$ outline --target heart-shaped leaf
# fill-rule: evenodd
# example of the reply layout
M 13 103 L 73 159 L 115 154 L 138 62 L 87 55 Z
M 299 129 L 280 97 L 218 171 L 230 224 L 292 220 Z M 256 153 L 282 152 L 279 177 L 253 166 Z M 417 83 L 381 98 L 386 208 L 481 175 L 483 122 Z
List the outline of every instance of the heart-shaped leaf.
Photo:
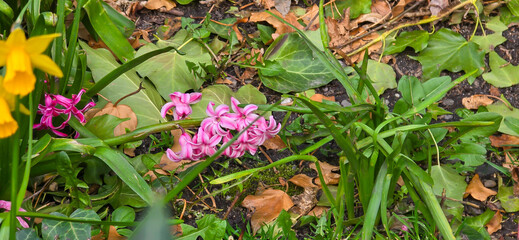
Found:
M 500 57 L 496 52 L 489 52 L 489 64 L 492 71 L 488 73 L 484 73 L 482 76 L 484 80 L 498 88 L 505 87 L 509 87 L 519 83 L 519 78 L 517 78 L 517 74 L 519 70 L 519 66 L 514 66 L 510 64 L 505 60 Z
M 77 222 L 57 221 L 56 220 L 44 219 L 42 222 L 42 233 L 43 239 L 63 239 L 78 240 L 91 239 L 91 228 L 90 224 L 81 223 Z M 86 220 L 93 220 L 100 221 L 99 217 L 94 210 L 77 209 L 70 215 L 70 219 L 71 218 Z M 65 215 L 54 211 L 51 215 L 63 217 L 67 217 Z

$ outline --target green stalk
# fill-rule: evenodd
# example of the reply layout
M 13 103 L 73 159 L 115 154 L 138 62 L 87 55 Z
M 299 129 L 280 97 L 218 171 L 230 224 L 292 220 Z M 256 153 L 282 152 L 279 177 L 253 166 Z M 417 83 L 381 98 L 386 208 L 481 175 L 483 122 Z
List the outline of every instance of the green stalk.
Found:
M 18 192 L 17 198 L 19 199 L 23 199 L 25 195 L 30 175 L 30 172 L 32 164 L 32 152 L 33 144 L 32 146 L 33 134 L 34 115 L 33 102 L 33 94 L 32 91 L 29 95 L 29 109 L 30 115 L 28 127 L 28 144 L 27 142 L 28 147 L 26 155 L 27 157 L 25 165 L 25 171 L 24 169 L 23 179 Z M 16 206 L 15 204 L 15 209 L 19 209 L 21 207 L 22 201 L 18 201 L 20 202 Z
M 189 120 L 173 121 L 152 125 L 140 128 L 126 134 L 104 140 L 105 143 L 110 146 L 114 146 L 129 142 L 141 140 L 145 138 L 149 135 L 155 133 L 176 129 L 180 126 L 185 128 L 194 127 L 200 125 L 202 119 L 187 119 Z
M 14 134 L 10 145 L 12 150 L 11 173 L 11 200 L 10 221 L 10 228 L 9 235 L 11 240 L 16 238 L 17 221 L 16 217 L 19 209 L 15 207 L 18 206 L 17 192 L 18 172 L 19 157 L 20 145 L 19 147 L 20 139 L 20 132 L 18 129 Z M 19 123 L 21 118 L 20 113 L 20 98 L 17 94 L 16 98 L 15 115 L 15 120 Z

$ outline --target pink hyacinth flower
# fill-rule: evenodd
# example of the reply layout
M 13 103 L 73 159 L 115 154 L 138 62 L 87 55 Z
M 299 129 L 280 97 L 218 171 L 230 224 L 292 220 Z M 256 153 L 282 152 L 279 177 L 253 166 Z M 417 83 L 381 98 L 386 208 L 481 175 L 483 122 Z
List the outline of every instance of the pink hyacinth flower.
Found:
M 93 102 L 88 103 L 83 109 L 79 110 L 76 106 L 79 102 L 83 93 L 86 91 L 82 89 L 77 95 L 72 95 L 71 99 L 65 97 L 61 95 L 45 94 L 45 105 L 39 104 L 37 113 L 42 115 L 40 123 L 34 124 L 33 129 L 40 130 L 49 129 L 58 136 L 65 137 L 68 135 L 64 133 L 57 130 L 63 129 L 67 126 L 68 122 L 72 116 L 76 117 L 81 123 L 85 123 L 85 119 L 84 115 L 86 111 L 95 106 L 95 103 Z M 66 114 L 67 118 L 58 126 L 53 126 L 53 118 L 58 116 L 62 114 Z M 76 137 L 78 136 L 76 133 Z
M 5 209 L 3 210 L 10 211 L 11 209 L 11 203 L 10 201 L 0 200 L 0 209 Z M 23 228 L 29 228 L 29 226 L 25 219 L 21 217 L 17 217 L 17 218 L 19 222 Z M 21 208 L 17 211 L 23 212 L 27 212 L 22 208 Z
M 219 135 L 223 137 L 231 130 L 236 130 L 236 124 L 234 119 L 228 116 L 229 108 L 226 104 L 219 105 L 215 110 L 214 107 L 215 103 L 209 102 L 208 107 L 207 105 L 206 113 L 209 117 L 203 120 L 201 124 L 201 127 L 205 132 Z
M 167 149 L 166 154 L 167 158 L 175 162 L 178 162 L 182 160 L 198 160 L 200 154 L 197 153 L 197 150 L 193 143 L 189 134 L 185 133 L 183 133 L 179 138 L 179 143 L 181 147 L 181 151 L 176 153 L 171 150 L 172 149 Z
M 196 147 L 199 152 L 200 156 L 196 156 L 199 157 L 206 156 L 210 156 L 214 154 L 216 151 L 216 146 L 221 142 L 222 138 L 222 136 L 215 134 L 208 133 L 204 132 L 203 128 L 200 128 L 198 132 L 193 139 L 193 143 Z
M 171 102 L 167 103 L 162 107 L 161 112 L 162 117 L 166 117 L 167 112 L 172 108 L 175 108 L 173 112 L 174 120 L 180 120 L 185 118 L 192 113 L 192 108 L 191 110 L 190 104 L 198 103 L 201 99 L 202 95 L 201 93 L 187 93 L 175 92 L 170 94 Z
M 231 117 L 235 120 L 237 128 L 236 130 L 240 131 L 244 129 L 258 117 L 258 115 L 253 113 L 259 107 L 255 106 L 257 105 L 251 104 L 248 105 L 243 108 L 237 107 L 240 103 L 238 100 L 233 97 L 231 97 L 231 106 L 234 112 L 229 114 L 229 117 Z

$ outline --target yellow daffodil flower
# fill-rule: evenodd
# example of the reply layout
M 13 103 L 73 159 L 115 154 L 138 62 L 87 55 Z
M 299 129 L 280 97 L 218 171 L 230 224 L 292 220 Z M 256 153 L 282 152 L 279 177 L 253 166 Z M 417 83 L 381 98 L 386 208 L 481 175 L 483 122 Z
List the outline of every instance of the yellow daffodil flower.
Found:
M 25 34 L 22 29 L 15 29 L 11 33 L 6 41 L 0 41 L 0 66 L 6 66 L 6 74 L 3 82 L 3 86 L 5 90 L 13 94 L 24 96 L 34 90 L 36 79 L 33 72 L 33 66 L 49 74 L 59 77 L 63 76 L 61 69 L 55 64 L 51 58 L 43 54 L 53 39 L 59 36 L 59 34 L 51 34 L 38 36 L 26 39 Z
M 15 133 L 18 128 L 18 125 L 16 121 L 12 117 L 8 102 L 2 97 L 0 97 L 0 138 L 5 138 L 10 136 Z

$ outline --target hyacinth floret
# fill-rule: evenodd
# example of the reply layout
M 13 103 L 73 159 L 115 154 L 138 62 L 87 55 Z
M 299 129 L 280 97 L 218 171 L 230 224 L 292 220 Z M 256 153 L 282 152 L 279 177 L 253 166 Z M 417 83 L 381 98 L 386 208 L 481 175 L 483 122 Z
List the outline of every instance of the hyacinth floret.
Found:
M 68 135 L 57 130 L 64 129 L 67 125 L 72 116 L 76 117 L 82 124 L 86 122 L 84 114 L 91 108 L 95 106 L 95 102 L 89 102 L 84 108 L 80 109 L 76 107 L 85 91 L 83 88 L 77 95 L 75 93 L 70 99 L 61 95 L 45 94 L 45 105 L 39 104 L 37 113 L 42 115 L 40 123 L 34 124 L 33 129 L 40 130 L 49 129 L 55 134 L 61 137 L 65 137 Z M 54 126 L 53 122 L 53 118 L 57 117 L 62 114 L 67 115 L 67 118 L 58 126 Z
M 256 105 L 250 104 L 242 108 L 238 106 L 240 102 L 231 96 L 231 106 L 232 112 L 229 112 L 229 106 L 224 104 L 220 105 L 215 108 L 215 103 L 210 102 L 205 110 L 208 117 L 203 120 L 198 131 L 192 138 L 185 132 L 179 137 L 179 143 L 181 147 L 180 151 L 176 153 L 170 149 L 167 150 L 166 155 L 171 161 L 190 160 L 199 160 L 205 157 L 213 155 L 217 150 L 219 144 L 225 144 L 233 138 L 233 134 L 236 134 L 241 131 L 246 131 L 224 151 L 223 155 L 233 158 L 237 158 L 243 156 L 247 151 L 251 154 L 255 154 L 259 146 L 263 144 L 266 140 L 275 136 L 281 130 L 281 124 L 276 123 L 275 119 L 271 116 L 268 121 L 254 112 L 259 108 Z M 171 108 L 175 107 L 175 112 L 178 107 L 175 102 L 166 104 L 163 108 L 163 112 Z M 174 96 L 179 99 L 186 98 L 181 93 Z M 186 102 L 181 104 L 185 106 Z

